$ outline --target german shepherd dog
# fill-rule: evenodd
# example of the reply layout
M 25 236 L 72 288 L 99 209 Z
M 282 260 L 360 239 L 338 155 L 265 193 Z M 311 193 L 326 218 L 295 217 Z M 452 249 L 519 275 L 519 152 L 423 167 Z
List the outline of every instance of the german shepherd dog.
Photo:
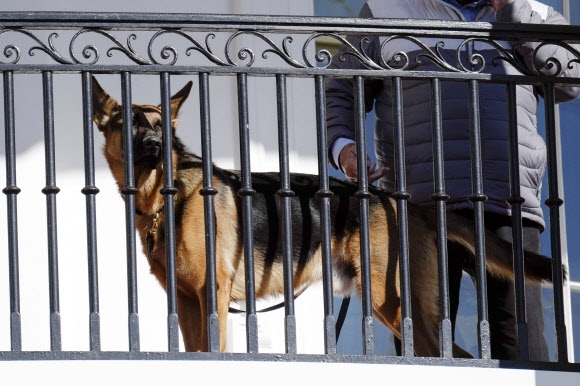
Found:
M 173 176 L 177 190 L 175 197 L 175 218 L 178 319 L 186 351 L 207 351 L 206 262 L 203 199 L 202 159 L 189 151 L 175 134 L 178 114 L 192 87 L 190 82 L 171 98 Z M 161 124 L 161 107 L 152 105 L 133 105 L 132 129 L 136 188 L 136 224 L 145 253 L 149 258 L 151 271 L 165 288 L 166 280 L 164 219 L 164 198 L 160 192 L 164 182 L 163 154 Z M 416 356 L 439 356 L 439 299 L 437 237 L 435 212 L 408 204 L 411 297 L 414 331 L 414 348 Z M 241 204 L 236 192 L 242 187 L 240 173 L 213 166 L 213 185 L 219 193 L 215 196 L 217 300 L 221 351 L 225 349 L 226 321 L 230 302 L 245 300 L 245 283 Z M 401 320 L 398 229 L 396 202 L 386 191 L 370 187 L 372 194 L 369 201 L 370 212 L 370 265 L 373 314 L 397 337 L 401 336 Z M 262 298 L 283 293 L 284 284 L 283 275 L 280 199 L 275 193 L 281 187 L 278 173 L 252 173 L 252 187 L 256 192 L 252 202 L 256 298 Z M 361 291 L 359 199 L 355 197 L 357 186 L 349 181 L 331 178 L 331 250 L 335 293 L 349 294 L 356 290 Z M 295 194 L 291 199 L 292 247 L 294 287 L 297 292 L 320 280 L 322 273 L 319 202 L 315 196 L 318 176 L 291 174 L 291 188 Z M 93 77 L 92 89 L 94 121 L 105 137 L 104 155 L 120 189 L 124 186 L 124 168 L 121 106 L 103 90 Z M 513 280 L 512 246 L 488 231 L 485 235 L 488 273 L 507 280 Z M 472 221 L 448 212 L 447 223 L 447 240 L 460 244 L 473 254 L 475 242 Z M 525 253 L 526 280 L 532 282 L 552 281 L 551 259 L 531 253 Z M 469 353 L 454 344 L 453 353 L 455 357 L 472 357 Z M 147 239 L 153 227 L 157 230 L 153 245 L 147 246 Z

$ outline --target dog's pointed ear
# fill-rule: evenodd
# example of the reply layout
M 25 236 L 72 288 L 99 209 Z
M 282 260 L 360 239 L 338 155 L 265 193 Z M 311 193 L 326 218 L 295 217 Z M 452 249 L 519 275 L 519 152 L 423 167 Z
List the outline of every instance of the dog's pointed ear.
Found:
M 93 110 L 93 120 L 97 125 L 100 130 L 103 130 L 111 116 L 114 110 L 118 108 L 119 104 L 111 97 L 105 92 L 98 82 L 94 76 L 92 78 L 92 88 Z
M 192 81 L 189 81 L 181 90 L 171 97 L 171 116 L 173 121 L 178 117 L 180 109 L 183 103 L 187 98 L 191 90 L 193 83 Z

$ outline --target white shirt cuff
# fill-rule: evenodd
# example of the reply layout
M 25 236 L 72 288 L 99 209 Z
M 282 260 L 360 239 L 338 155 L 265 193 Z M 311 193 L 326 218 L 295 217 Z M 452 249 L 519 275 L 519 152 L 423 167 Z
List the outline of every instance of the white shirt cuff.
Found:
M 356 142 L 351 139 L 343 137 L 340 137 L 334 141 L 332 147 L 331 152 L 333 159 L 333 160 L 340 170 L 342 171 L 339 161 L 339 157 L 340 153 L 345 146 L 351 143 L 355 143 Z

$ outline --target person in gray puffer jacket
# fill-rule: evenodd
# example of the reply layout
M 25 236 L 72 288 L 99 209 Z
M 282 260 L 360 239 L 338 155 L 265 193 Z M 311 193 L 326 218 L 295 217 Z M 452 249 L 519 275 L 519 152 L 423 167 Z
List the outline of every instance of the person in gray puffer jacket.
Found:
M 551 7 L 533 0 L 369 0 L 359 13 L 362 18 L 395 18 L 547 24 L 567 24 L 565 18 Z M 482 144 L 483 190 L 488 199 L 485 203 L 485 226 L 511 242 L 511 210 L 507 200 L 510 195 L 509 181 L 507 96 L 505 84 L 479 82 L 480 125 Z M 525 249 L 540 252 L 539 239 L 545 225 L 540 202 L 541 184 L 546 164 L 546 149 L 544 141 L 537 131 L 538 95 L 543 95 L 543 88 L 519 83 L 516 90 L 521 195 L 525 201 L 522 206 L 522 219 Z M 441 88 L 445 193 L 450 195 L 446 208 L 469 217 L 473 217 L 472 204 L 468 199 L 472 194 L 468 91 L 466 82 L 443 82 Z M 407 79 L 402 82 L 403 114 L 405 140 L 406 188 L 412 203 L 433 206 L 432 196 L 434 189 L 431 108 L 431 83 L 427 80 Z M 352 78 L 329 78 L 326 85 L 328 142 L 330 164 L 352 179 L 357 179 L 353 82 Z M 375 111 L 375 152 L 378 164 L 367 162 L 369 183 L 379 180 L 379 186 L 391 191 L 395 191 L 393 92 L 390 78 L 372 78 L 364 77 L 364 93 L 366 112 Z M 488 304 L 490 321 L 492 358 L 518 360 L 514 285 L 488 277 Z M 407 39 L 395 39 L 383 44 L 385 37 L 373 36 L 361 44 L 362 36 L 351 36 L 347 39 L 358 51 L 362 46 L 366 55 L 376 64 L 384 62 L 393 69 L 402 64 L 396 61 L 398 52 L 407 53 L 406 70 L 427 71 L 441 71 L 436 63 L 418 55 L 426 53 L 419 45 Z M 562 47 L 551 45 L 540 48 L 534 56 L 534 50 L 539 43 L 520 43 L 514 50 L 529 70 L 552 75 L 559 67 L 549 65 L 553 58 L 562 64 L 559 76 L 580 78 L 579 64 L 568 65 L 575 57 Z M 540 285 L 526 285 L 526 296 L 530 359 L 548 361 L 549 355 L 544 330 Z M 462 268 L 473 275 L 474 259 L 456 245 L 448 245 L 452 324 L 457 313 Z M 485 42 L 471 42 L 461 46 L 463 59 L 479 54 L 486 60 L 485 74 L 521 74 L 505 60 L 493 61 L 498 55 L 498 50 Z M 444 46 L 436 47 L 441 38 L 420 38 L 434 52 L 439 51 L 447 63 L 457 66 L 457 50 L 464 39 L 445 39 Z M 350 48 L 343 44 L 329 68 L 367 68 L 355 55 L 341 55 Z M 580 87 L 558 86 L 555 90 L 556 101 L 561 102 L 570 100 L 580 95 Z M 513 46 L 508 42 L 498 42 L 511 53 Z M 467 67 L 468 59 L 461 63 Z

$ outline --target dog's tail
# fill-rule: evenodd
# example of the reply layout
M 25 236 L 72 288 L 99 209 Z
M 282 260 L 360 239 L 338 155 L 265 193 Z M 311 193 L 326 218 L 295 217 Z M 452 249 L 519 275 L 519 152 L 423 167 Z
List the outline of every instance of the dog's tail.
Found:
M 486 267 L 487 271 L 494 276 L 512 281 L 514 277 L 513 270 L 513 265 L 512 244 L 500 238 L 494 232 L 486 231 L 485 235 Z M 475 255 L 475 235 L 473 221 L 462 216 L 449 213 L 447 217 L 447 236 L 450 241 L 454 241 L 466 248 L 471 254 Z M 552 282 L 552 259 L 548 257 L 528 251 L 524 251 L 524 263 L 525 277 L 527 281 L 539 283 L 544 282 Z M 565 281 L 567 275 L 565 267 L 563 267 L 563 277 Z

